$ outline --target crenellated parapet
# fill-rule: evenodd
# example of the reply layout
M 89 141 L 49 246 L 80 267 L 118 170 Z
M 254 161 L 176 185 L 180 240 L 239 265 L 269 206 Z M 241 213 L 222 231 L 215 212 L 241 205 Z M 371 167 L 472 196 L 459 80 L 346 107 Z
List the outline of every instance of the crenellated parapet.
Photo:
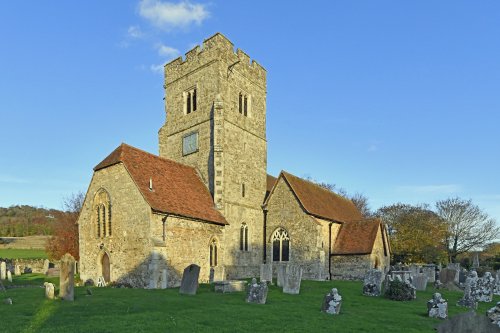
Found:
M 260 83 L 266 76 L 266 71 L 259 63 L 251 59 L 243 50 L 237 49 L 235 53 L 233 43 L 220 33 L 216 34 L 206 39 L 201 46 L 197 45 L 192 49 L 185 53 L 185 57 L 178 57 L 165 65 L 165 83 L 167 86 L 182 77 L 205 66 L 212 64 L 213 62 L 220 61 L 224 64 L 221 68 L 221 75 L 228 75 L 233 71 L 244 71 L 246 76 L 250 79 Z

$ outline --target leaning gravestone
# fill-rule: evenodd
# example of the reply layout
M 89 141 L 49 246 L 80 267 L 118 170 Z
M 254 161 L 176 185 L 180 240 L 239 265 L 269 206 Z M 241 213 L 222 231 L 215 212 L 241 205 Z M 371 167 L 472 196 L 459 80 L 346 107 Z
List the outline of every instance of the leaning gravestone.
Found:
M 262 282 L 259 284 L 257 283 L 255 278 L 253 278 L 251 284 L 249 285 L 247 295 L 246 302 L 251 303 L 264 304 L 266 303 L 268 291 L 267 282 Z
M 299 294 L 300 290 L 301 281 L 302 275 L 302 268 L 298 265 L 294 265 L 290 264 L 286 266 L 285 275 L 284 281 L 283 292 L 289 294 Z
M 286 271 L 286 265 L 281 264 L 277 266 L 277 285 L 278 287 L 282 287 L 284 286 L 284 282 Z
M 6 263 L 2 261 L 1 263 L 0 261 L 0 279 L 2 280 L 6 280 Z
M 462 313 L 440 323 L 435 329 L 440 333 L 496 333 L 500 332 L 500 328 L 498 326 L 492 325 L 488 317 L 483 314 L 477 314 L 473 311 L 469 311 L 471 312 Z
M 339 314 L 341 306 L 342 301 L 342 297 L 338 293 L 338 292 L 337 288 L 332 288 L 332 289 L 324 298 L 322 306 L 322 312 L 335 315 Z
M 16 276 L 20 276 L 21 274 L 21 270 L 19 265 L 15 265 L 14 274 Z
M 420 273 L 413 277 L 412 285 L 413 284 L 417 291 L 425 291 L 427 286 L 428 278 L 426 274 Z
M 195 264 L 191 264 L 185 268 L 183 274 L 179 291 L 180 295 L 181 294 L 195 295 L 197 291 L 198 287 L 198 282 L 200 270 L 200 266 Z
M 272 283 L 272 275 L 273 277 L 272 264 L 270 263 L 268 264 L 261 264 L 260 271 L 260 282 L 269 282 L 271 285 Z
M 46 282 L 44 283 L 45 289 L 45 295 L 47 299 L 54 299 L 55 297 L 55 288 L 53 284 L 48 282 Z
M 60 284 L 59 297 L 64 300 L 70 301 L 74 301 L 74 270 L 75 266 L 74 264 L 75 260 L 68 252 L 61 258 L 60 265 Z
M 370 296 L 380 296 L 382 292 L 383 272 L 377 269 L 369 269 L 364 276 L 363 295 Z
M 428 314 L 429 317 L 444 319 L 448 318 L 447 317 L 448 311 L 448 305 L 446 300 L 442 298 L 440 293 L 434 293 L 432 299 L 427 302 Z
M 497 302 L 496 306 L 493 307 L 487 311 L 487 315 L 490 320 L 492 323 L 493 324 L 499 327 L 500 327 L 500 302 Z

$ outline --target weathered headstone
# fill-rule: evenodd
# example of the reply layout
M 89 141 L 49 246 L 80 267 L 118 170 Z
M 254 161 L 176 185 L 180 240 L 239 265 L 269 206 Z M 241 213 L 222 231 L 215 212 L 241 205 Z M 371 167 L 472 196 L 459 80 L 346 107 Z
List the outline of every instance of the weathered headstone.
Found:
M 216 267 L 211 267 L 210 272 L 209 282 L 212 283 L 216 282 L 217 281 L 224 281 L 226 276 L 225 275 L 225 266 L 214 266 Z
M 447 318 L 448 310 L 448 305 L 446 300 L 442 298 L 440 293 L 434 293 L 432 299 L 427 302 L 428 314 L 429 317 L 433 317 L 442 319 L 446 319 Z
M 409 270 L 412 277 L 415 276 L 420 273 L 420 267 L 417 265 L 413 264 L 409 266 Z
M 168 273 L 167 269 L 163 269 L 162 271 L 161 280 L 161 289 L 166 289 L 168 284 Z
M 412 285 L 419 291 L 425 291 L 427 286 L 428 278 L 426 274 L 420 273 L 413 277 Z
M 472 309 L 476 309 L 477 307 L 477 301 L 474 294 L 476 286 L 476 283 L 473 277 L 469 276 L 466 280 L 465 284 L 464 285 L 465 288 L 463 297 L 457 302 L 457 305 L 465 307 L 468 307 Z
M 449 263 L 446 268 L 450 269 L 454 269 L 456 272 L 454 283 L 459 284 L 459 273 L 461 270 L 461 268 L 460 263 Z
M 273 274 L 272 265 L 271 263 L 267 264 L 261 264 L 260 269 L 260 281 L 263 282 L 269 282 L 271 285 L 272 283 L 272 278 Z
M 299 294 L 302 276 L 302 272 L 303 272 L 302 268 L 298 265 L 290 264 L 286 266 L 284 282 L 283 288 L 283 292 L 289 294 Z
M 14 271 L 14 275 L 16 276 L 20 276 L 21 274 L 21 270 L 19 265 L 15 265 Z
M 422 268 L 422 272 L 427 275 L 428 279 L 428 283 L 434 283 L 435 281 L 436 270 L 436 266 L 432 264 L 428 264 L 430 265 L 424 265 Z
M 493 307 L 491 308 L 487 311 L 487 315 L 490 320 L 492 323 L 493 324 L 499 327 L 500 327 L 500 302 L 496 302 L 498 303 Z
M 403 301 L 412 300 L 416 298 L 416 290 L 414 286 L 408 281 L 401 281 L 397 276 L 394 280 L 390 277 L 386 281 L 387 285 L 386 289 L 385 294 L 389 299 L 399 301 Z
M 479 302 L 491 302 L 493 299 L 493 295 L 495 283 L 494 284 L 495 281 L 490 272 L 486 272 L 483 277 L 478 279 L 477 281 L 477 285 L 475 293 L 476 299 Z
M 43 269 L 43 274 L 47 274 L 48 269 L 49 271 L 50 261 L 47 259 L 44 260 Z
M 496 273 L 495 281 L 495 285 L 494 294 L 496 295 L 500 295 L 500 270 L 497 270 Z
M 500 328 L 498 326 L 492 325 L 488 317 L 483 314 L 477 314 L 473 311 L 462 313 L 444 321 L 437 326 L 436 329 L 439 333 L 474 333 L 478 332 L 485 333 L 496 333 L 500 332 Z
M 474 252 L 473 254 L 472 265 L 473 268 L 478 268 L 480 265 L 479 258 L 479 254 L 478 252 Z
M 2 261 L 1 263 L 0 261 L 0 279 L 2 280 L 6 280 L 6 263 Z
M 445 268 L 440 271 L 440 276 L 439 280 L 444 284 L 448 283 L 449 282 L 453 282 L 457 281 L 458 283 L 459 275 L 459 271 L 453 268 Z
M 339 295 L 337 288 L 332 288 L 332 289 L 324 298 L 322 306 L 322 311 L 326 313 L 336 315 L 340 313 L 341 303 L 342 303 L 342 299 L 341 295 Z
M 214 284 L 214 290 L 215 292 L 228 293 L 236 292 L 245 291 L 247 282 L 246 281 L 232 280 L 227 280 L 225 281 L 215 281 Z
M 262 282 L 259 284 L 257 283 L 255 278 L 253 278 L 251 283 L 248 288 L 247 296 L 246 301 L 249 303 L 253 303 L 264 304 L 266 303 L 268 291 L 267 282 Z
M 149 289 L 158 289 L 160 286 L 160 273 L 159 268 L 161 259 L 160 254 L 158 251 L 152 251 L 148 266 L 149 283 L 148 286 Z
M 466 270 L 464 269 L 462 269 L 459 273 L 459 283 L 461 284 L 465 283 L 466 277 L 467 279 L 467 274 L 468 274 Z
M 179 291 L 180 295 L 181 294 L 195 295 L 197 291 L 198 287 L 198 282 L 200 270 L 200 266 L 195 264 L 191 264 L 185 268 L 183 274 Z
M 286 271 L 286 265 L 281 264 L 277 266 L 277 285 L 278 287 L 282 287 L 284 286 L 284 282 Z
M 12 275 L 10 271 L 11 270 L 7 270 L 7 279 L 11 284 L 12 282 Z
M 4 300 L 4 304 L 11 305 L 13 304 L 13 302 L 11 298 L 8 298 Z
M 70 301 L 74 301 L 74 263 L 75 259 L 67 252 L 60 260 L 60 282 L 59 297 L 64 300 Z
M 45 289 L 45 295 L 47 299 L 54 299 L 55 297 L 55 287 L 52 283 L 46 282 L 44 283 Z
M 366 272 L 364 277 L 363 290 L 363 294 L 367 296 L 380 296 L 382 292 L 383 272 L 377 269 L 371 269 Z
M 408 271 L 391 271 L 391 275 L 392 279 L 397 279 L 404 282 L 404 281 L 411 282 L 411 273 Z

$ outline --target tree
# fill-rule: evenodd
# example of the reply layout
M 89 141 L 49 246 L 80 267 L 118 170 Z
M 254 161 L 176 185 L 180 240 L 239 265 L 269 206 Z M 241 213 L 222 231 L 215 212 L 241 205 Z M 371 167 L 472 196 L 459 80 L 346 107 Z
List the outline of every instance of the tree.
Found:
M 457 197 L 436 202 L 436 212 L 447 225 L 447 232 L 445 241 L 449 258 L 453 263 L 459 254 L 482 247 L 494 240 L 499 236 L 500 230 L 496 224 L 495 220 L 491 218 L 470 200 L 464 200 Z
M 46 249 L 50 259 L 55 260 L 59 260 L 65 253 L 69 253 L 77 260 L 79 260 L 78 231 L 77 220 L 82 207 L 85 196 L 83 192 L 79 192 L 64 199 L 63 204 L 65 211 L 57 214 L 56 218 L 58 222 L 54 229 L 53 235 L 49 240 L 47 244 Z
M 444 245 L 447 227 L 435 213 L 431 211 L 427 205 L 411 205 L 398 203 L 388 206 L 382 207 L 377 211 L 375 215 L 380 218 L 387 226 L 394 261 L 411 262 L 440 262 L 446 258 L 446 251 Z

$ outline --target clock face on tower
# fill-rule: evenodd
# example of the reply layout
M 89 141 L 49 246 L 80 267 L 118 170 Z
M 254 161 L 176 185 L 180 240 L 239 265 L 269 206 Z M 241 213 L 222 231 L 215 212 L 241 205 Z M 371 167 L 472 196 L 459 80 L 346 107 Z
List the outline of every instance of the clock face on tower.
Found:
M 194 132 L 187 135 L 183 137 L 183 142 L 182 148 L 183 152 L 183 156 L 193 153 L 198 151 L 198 132 Z

